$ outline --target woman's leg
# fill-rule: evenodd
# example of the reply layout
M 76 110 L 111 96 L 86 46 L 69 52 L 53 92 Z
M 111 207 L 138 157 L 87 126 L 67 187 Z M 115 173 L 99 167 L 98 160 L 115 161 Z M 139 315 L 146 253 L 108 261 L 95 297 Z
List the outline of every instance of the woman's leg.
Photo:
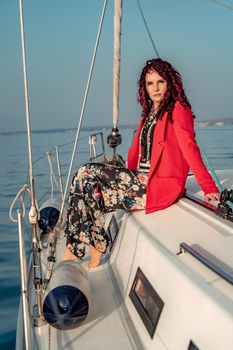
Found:
M 63 259 L 71 259 L 82 258 L 85 253 L 85 244 L 90 245 L 91 266 L 98 266 L 102 255 L 106 250 L 109 243 L 109 239 L 103 228 L 104 224 L 104 213 L 120 209 L 129 209 L 133 210 L 145 208 L 145 204 L 147 176 L 139 172 L 104 164 L 91 163 L 81 168 L 74 177 L 72 184 L 69 202 L 66 232 L 67 238 L 67 246 L 69 246 L 72 253 L 66 251 Z

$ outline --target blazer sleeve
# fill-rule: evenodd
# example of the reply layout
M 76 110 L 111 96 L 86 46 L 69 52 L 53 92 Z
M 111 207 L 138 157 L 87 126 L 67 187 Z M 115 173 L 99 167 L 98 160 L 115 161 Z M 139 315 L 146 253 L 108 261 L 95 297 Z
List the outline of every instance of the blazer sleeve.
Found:
M 179 102 L 176 102 L 173 113 L 173 119 L 174 121 L 173 126 L 176 137 L 180 148 L 184 158 L 188 164 L 192 171 L 197 181 L 204 192 L 206 194 L 213 192 L 219 192 L 212 178 L 206 168 L 203 162 L 200 151 L 195 139 L 194 125 L 194 121 L 192 113 L 189 108 L 185 109 Z

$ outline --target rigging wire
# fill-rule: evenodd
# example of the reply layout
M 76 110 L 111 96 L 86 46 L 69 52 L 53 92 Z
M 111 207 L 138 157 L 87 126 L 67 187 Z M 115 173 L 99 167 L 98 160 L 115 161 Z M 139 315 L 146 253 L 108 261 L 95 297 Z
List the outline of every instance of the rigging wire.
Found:
M 25 41 L 24 30 L 24 26 L 23 5 L 22 0 L 19 0 L 20 27 L 21 37 L 22 60 L 23 66 L 24 89 L 25 105 L 26 118 L 27 132 L 28 149 L 29 165 L 29 171 L 30 193 L 31 206 L 30 211 L 30 222 L 32 225 L 33 232 L 35 237 L 37 241 L 37 234 L 36 230 L 37 218 L 38 214 L 35 202 L 35 192 L 33 174 L 32 152 L 31 139 L 30 116 L 29 106 L 28 85 L 27 73 L 26 52 Z
M 32 189 L 32 160 L 32 148 L 31 144 L 30 123 L 30 114 L 29 107 L 28 86 L 27 71 L 26 56 L 26 52 L 24 34 L 24 26 L 23 7 L 22 0 L 19 1 L 20 17 L 21 40 L 22 51 L 23 67 L 24 87 L 24 88 L 26 116 L 27 132 L 28 144 L 29 167 L 30 185 L 31 191 Z
M 137 3 L 139 8 L 140 14 L 141 12 L 142 19 L 145 25 L 146 29 L 147 32 L 150 39 L 151 43 L 158 58 L 160 58 L 160 56 L 155 44 L 152 37 L 148 26 L 144 15 L 142 9 L 141 5 L 139 0 L 137 0 Z
M 217 0 L 209 0 L 212 2 L 220 6 L 222 6 L 228 9 L 233 11 L 233 6 L 230 5 L 221 1 Z

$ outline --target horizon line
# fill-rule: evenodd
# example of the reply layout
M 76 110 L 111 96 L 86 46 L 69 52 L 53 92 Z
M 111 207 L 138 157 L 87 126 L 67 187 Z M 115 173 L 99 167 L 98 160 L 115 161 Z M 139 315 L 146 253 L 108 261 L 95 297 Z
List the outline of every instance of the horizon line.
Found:
M 203 120 L 197 120 L 195 117 L 195 123 L 197 124 L 206 123 L 210 125 L 223 122 L 227 124 L 233 124 L 233 118 L 223 118 L 219 119 Z M 56 132 L 73 131 L 77 129 L 78 128 L 72 127 L 68 128 L 45 129 L 39 129 L 31 130 L 31 133 L 45 133 Z M 85 126 L 80 129 L 83 131 L 99 130 L 108 129 L 112 129 L 112 126 L 109 125 L 105 126 Z M 24 129 L 26 130 L 10 131 L 6 131 L 0 132 L 0 135 L 6 136 L 7 135 L 26 134 L 28 130 Z M 121 125 L 120 129 L 126 129 L 130 128 L 135 127 L 138 125 L 136 124 L 124 124 L 126 125 Z

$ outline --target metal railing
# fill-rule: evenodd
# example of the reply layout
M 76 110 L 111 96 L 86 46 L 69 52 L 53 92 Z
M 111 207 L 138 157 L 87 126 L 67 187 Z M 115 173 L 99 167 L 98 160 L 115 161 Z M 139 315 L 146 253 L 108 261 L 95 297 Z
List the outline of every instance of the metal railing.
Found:
M 209 259 L 205 256 L 199 251 L 195 248 L 191 246 L 184 242 L 182 242 L 179 247 L 180 247 L 180 253 L 177 254 L 180 254 L 184 252 L 187 252 L 197 259 L 199 261 L 202 263 L 221 277 L 231 284 L 233 284 L 233 275 L 230 274 L 225 271 L 218 265 Z
M 25 344 L 25 348 L 26 350 L 30 350 L 32 349 L 31 338 L 31 331 L 30 333 L 31 325 L 31 319 L 29 309 L 28 299 L 27 280 L 27 272 L 26 263 L 25 248 L 23 234 L 23 214 L 21 209 L 17 210 L 18 216 L 18 223 L 19 245 L 19 250 L 20 264 L 21 286 L 22 303 L 23 319 L 24 340 Z
M 93 134 L 92 133 L 89 137 L 90 153 L 90 161 L 97 161 L 97 157 L 98 158 L 105 155 L 105 149 L 104 144 L 103 133 L 101 132 Z M 102 148 L 100 153 L 98 154 L 97 155 L 96 149 L 96 145 L 97 141 L 99 135 L 101 139 L 101 144 Z

